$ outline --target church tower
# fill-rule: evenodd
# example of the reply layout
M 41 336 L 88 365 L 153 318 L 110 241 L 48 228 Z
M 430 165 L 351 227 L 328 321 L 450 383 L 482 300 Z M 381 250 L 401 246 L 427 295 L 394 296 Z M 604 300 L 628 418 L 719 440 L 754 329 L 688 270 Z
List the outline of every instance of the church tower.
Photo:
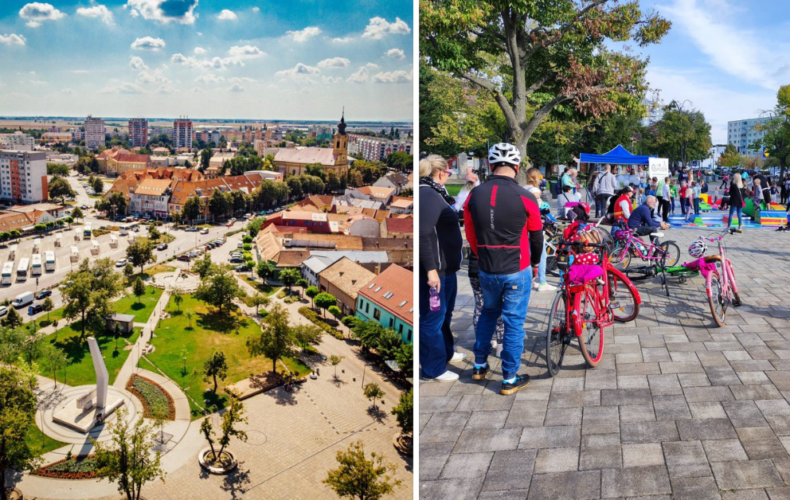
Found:
M 344 118 L 344 110 L 337 128 L 337 132 L 333 136 L 333 155 L 335 159 L 335 164 L 342 173 L 347 173 L 348 161 L 348 137 L 346 133 L 346 124 Z

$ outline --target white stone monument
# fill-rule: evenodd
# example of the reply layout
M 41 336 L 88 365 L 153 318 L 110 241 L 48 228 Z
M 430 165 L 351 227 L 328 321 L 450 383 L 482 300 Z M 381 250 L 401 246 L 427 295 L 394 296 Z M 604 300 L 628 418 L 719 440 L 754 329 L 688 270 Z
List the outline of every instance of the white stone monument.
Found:
M 108 395 L 109 376 L 98 344 L 93 336 L 87 338 L 96 375 L 96 386 L 92 389 L 77 398 L 65 402 L 63 406 L 57 408 L 52 415 L 54 421 L 87 434 L 97 423 L 101 423 L 119 407 L 124 403 L 123 398 L 113 395 Z

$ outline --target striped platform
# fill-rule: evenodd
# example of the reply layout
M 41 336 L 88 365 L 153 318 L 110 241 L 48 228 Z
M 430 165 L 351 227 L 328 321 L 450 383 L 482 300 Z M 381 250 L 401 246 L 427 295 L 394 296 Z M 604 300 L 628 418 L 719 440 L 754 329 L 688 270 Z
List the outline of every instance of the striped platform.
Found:
M 726 219 L 728 212 L 716 210 L 714 211 L 706 212 L 692 218 L 687 223 L 681 214 L 669 215 L 669 222 L 673 228 L 698 228 L 703 227 L 718 228 L 722 228 L 726 227 Z M 778 226 L 762 225 L 754 222 L 750 217 L 744 215 L 744 219 L 742 227 L 747 228 L 768 228 L 773 229 Z M 737 218 L 733 225 L 737 226 Z

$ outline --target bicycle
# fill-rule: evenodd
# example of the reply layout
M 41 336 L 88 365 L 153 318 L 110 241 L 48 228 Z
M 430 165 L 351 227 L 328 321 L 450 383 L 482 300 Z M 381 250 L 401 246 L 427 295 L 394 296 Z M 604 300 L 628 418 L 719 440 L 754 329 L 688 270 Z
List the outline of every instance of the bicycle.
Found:
M 559 240 L 560 247 L 558 255 L 558 264 L 561 276 L 561 285 L 555 296 L 549 315 L 546 339 L 547 364 L 550 376 L 555 376 L 561 367 L 567 347 L 575 336 L 579 343 L 580 350 L 589 367 L 598 367 L 603 355 L 605 342 L 604 338 L 605 328 L 613 325 L 615 318 L 611 305 L 610 297 L 612 290 L 609 278 L 612 273 L 606 266 L 608 247 L 604 244 Z M 574 257 L 571 248 L 592 247 L 600 250 L 601 266 L 589 265 L 579 273 L 590 271 L 590 276 L 572 277 L 570 270 Z M 576 281 L 581 278 L 586 278 L 582 283 Z
M 563 237 L 562 229 L 566 226 L 559 227 L 553 222 L 548 224 L 544 223 L 544 238 L 547 238 L 546 243 L 547 260 L 546 265 L 546 272 L 553 276 L 558 277 L 560 276 L 557 264 L 557 249 L 558 243 Z M 600 226 L 604 219 L 603 217 L 594 225 L 601 236 L 601 241 L 606 244 L 610 253 L 611 253 L 615 243 L 610 232 Z M 547 230 L 547 225 L 551 228 Z
M 610 261 L 614 267 L 623 270 L 626 276 L 632 281 L 643 280 L 661 274 L 661 284 L 666 290 L 667 296 L 669 296 L 669 290 L 666 275 L 666 269 L 676 266 L 680 257 L 680 247 L 673 241 L 667 241 L 656 244 L 652 242 L 646 243 L 635 234 L 635 230 L 622 228 L 615 233 L 616 237 L 614 249 L 610 257 Z M 631 266 L 632 257 L 638 257 L 644 262 L 651 262 L 644 266 Z M 663 233 L 656 233 L 657 237 L 663 236 Z
M 731 261 L 726 256 L 726 249 L 722 241 L 724 236 L 742 232 L 737 229 L 728 227 L 720 234 L 713 238 L 706 238 L 702 236 L 698 238 L 707 240 L 718 245 L 719 254 L 701 257 L 705 263 L 714 264 L 715 268 L 708 270 L 701 266 L 701 271 L 706 280 L 706 291 L 711 312 L 714 320 L 719 327 L 726 326 L 726 314 L 728 306 L 740 307 L 742 303 L 739 294 Z

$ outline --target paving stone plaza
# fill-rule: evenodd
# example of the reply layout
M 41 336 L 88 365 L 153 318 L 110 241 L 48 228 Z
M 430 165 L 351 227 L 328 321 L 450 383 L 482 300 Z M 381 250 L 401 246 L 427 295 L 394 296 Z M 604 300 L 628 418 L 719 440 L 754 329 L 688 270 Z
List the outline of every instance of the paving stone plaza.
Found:
M 545 360 L 545 336 L 548 310 L 555 293 L 531 293 L 522 369 L 533 378 L 528 387 L 511 396 L 499 395 L 502 376 L 498 358 L 488 358 L 493 370 L 484 382 L 472 380 L 474 332 L 472 326 L 474 300 L 464 270 L 459 275 L 459 293 L 453 324 L 457 351 L 467 353 L 466 361 L 449 366 L 461 376 L 455 383 L 420 382 L 420 499 L 502 498 L 569 499 L 642 497 L 704 499 L 764 499 L 790 498 L 790 346 L 790 255 L 787 251 L 790 235 L 770 229 L 756 229 L 725 238 L 728 256 L 733 262 L 743 307 L 728 310 L 726 327 L 716 327 L 711 316 L 701 276 L 681 285 L 671 281 L 671 297 L 667 297 L 656 279 L 637 283 L 643 302 L 637 320 L 607 329 L 604 359 L 597 369 L 588 369 L 575 343 L 568 349 L 560 375 L 550 379 Z M 681 249 L 681 262 L 693 260 L 686 254 L 689 243 L 709 228 L 667 230 L 663 240 L 676 240 Z

